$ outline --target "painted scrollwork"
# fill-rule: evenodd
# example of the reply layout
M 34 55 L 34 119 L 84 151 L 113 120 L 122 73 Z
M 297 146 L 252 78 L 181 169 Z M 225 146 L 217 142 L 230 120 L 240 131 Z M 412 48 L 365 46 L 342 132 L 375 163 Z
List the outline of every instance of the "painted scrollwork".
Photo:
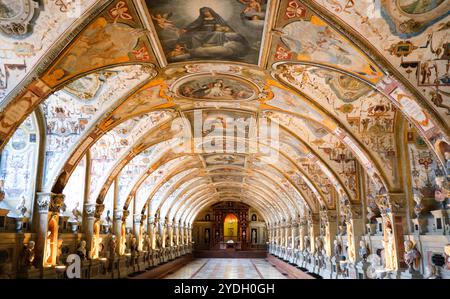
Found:
M 32 31 L 32 22 L 36 18 L 39 11 L 39 5 L 36 1 L 32 0 L 5 0 L 0 3 L 0 31 L 6 35 L 10 37 L 19 38 L 23 37 Z

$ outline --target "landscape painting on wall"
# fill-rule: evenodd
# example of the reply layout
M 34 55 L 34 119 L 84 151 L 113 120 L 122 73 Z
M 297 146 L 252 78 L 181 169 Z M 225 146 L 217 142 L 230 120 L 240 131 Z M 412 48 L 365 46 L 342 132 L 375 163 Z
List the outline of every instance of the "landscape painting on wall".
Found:
M 168 62 L 173 62 L 211 59 L 237 61 L 253 64 L 257 64 L 258 60 L 266 12 L 267 0 L 146 0 L 149 11 Z

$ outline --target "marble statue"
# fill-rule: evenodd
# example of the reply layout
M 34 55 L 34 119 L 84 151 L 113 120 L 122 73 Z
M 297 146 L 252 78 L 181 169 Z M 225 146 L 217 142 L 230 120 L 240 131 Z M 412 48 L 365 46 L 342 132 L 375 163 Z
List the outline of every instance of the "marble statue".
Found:
M 83 239 L 80 243 L 79 247 L 77 248 L 76 253 L 78 255 L 82 261 L 86 260 L 87 256 L 86 245 L 86 241 L 84 240 Z
M 309 236 L 304 236 L 304 247 L 305 251 L 309 253 L 311 250 L 310 241 Z
M 78 208 L 79 207 L 79 203 L 76 203 L 76 204 L 73 210 L 72 209 L 72 213 L 71 220 L 74 222 L 80 222 L 82 215 Z
M 322 253 L 323 247 L 323 243 L 321 238 L 320 237 L 316 237 L 315 240 L 315 250 L 317 255 L 321 255 Z
M 24 248 L 24 252 L 23 263 L 26 269 L 34 268 L 35 262 L 35 242 L 33 241 L 29 241 L 27 245 Z
M 339 241 L 338 240 L 334 240 L 334 247 L 333 249 L 335 258 L 338 259 L 342 256 L 342 247 Z
M 16 208 L 20 213 L 19 216 L 24 217 L 26 216 L 27 210 L 26 204 L 26 200 L 24 196 L 23 197 L 22 195 L 21 200 L 19 204 Z
M 385 226 L 385 230 L 383 242 L 384 248 L 384 263 L 386 269 L 390 270 L 394 270 L 398 267 L 396 267 L 395 258 L 395 242 L 392 227 L 389 221 L 388 221 Z
M 365 262 L 367 261 L 367 258 L 370 253 L 370 251 L 366 244 L 367 243 L 363 240 L 362 239 L 359 243 L 360 247 L 359 246 L 359 251 L 358 253 L 360 258 Z
M 408 240 L 404 242 L 405 251 L 404 256 L 405 263 L 408 265 L 408 269 L 410 273 L 411 273 L 415 272 L 422 254 L 417 250 L 415 245 L 412 241 Z

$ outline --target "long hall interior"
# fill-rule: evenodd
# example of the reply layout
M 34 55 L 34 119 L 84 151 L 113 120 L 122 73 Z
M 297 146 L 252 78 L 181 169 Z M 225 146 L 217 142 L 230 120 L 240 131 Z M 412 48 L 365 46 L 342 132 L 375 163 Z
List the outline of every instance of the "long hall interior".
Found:
M 450 279 L 450 0 L 59 0 L 0 0 L 0 278 L 5 279 L 98 279 L 236 279 Z

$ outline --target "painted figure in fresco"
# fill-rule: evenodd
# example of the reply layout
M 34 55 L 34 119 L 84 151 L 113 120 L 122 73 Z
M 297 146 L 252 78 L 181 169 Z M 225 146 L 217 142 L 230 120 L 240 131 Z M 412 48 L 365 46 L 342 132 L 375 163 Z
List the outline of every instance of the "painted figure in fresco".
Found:
M 235 32 L 227 23 L 223 18 L 212 9 L 208 7 L 202 7 L 199 11 L 199 16 L 196 20 L 180 30 L 180 35 L 174 49 L 176 52 L 171 51 L 169 56 L 173 59 L 183 56 L 182 59 L 187 54 L 192 58 L 206 58 L 211 57 L 220 58 L 242 56 L 246 55 L 249 49 L 249 45 L 246 39 L 240 34 Z M 184 54 L 182 48 L 184 47 L 188 53 Z M 179 54 L 177 57 L 177 51 Z
M 243 13 L 257 12 L 261 12 L 262 10 L 261 4 L 256 0 L 238 0 L 238 1 L 247 6 L 243 9 Z
M 413 1 L 409 0 L 398 0 L 401 9 L 405 12 L 411 14 L 421 14 L 426 13 L 434 9 L 444 2 L 444 0 L 417 0 Z
M 156 21 L 157 24 L 161 29 L 178 30 L 171 20 L 170 22 L 169 18 L 173 15 L 171 13 L 163 14 L 161 14 L 159 13 L 153 16 L 152 15 L 152 19 Z

